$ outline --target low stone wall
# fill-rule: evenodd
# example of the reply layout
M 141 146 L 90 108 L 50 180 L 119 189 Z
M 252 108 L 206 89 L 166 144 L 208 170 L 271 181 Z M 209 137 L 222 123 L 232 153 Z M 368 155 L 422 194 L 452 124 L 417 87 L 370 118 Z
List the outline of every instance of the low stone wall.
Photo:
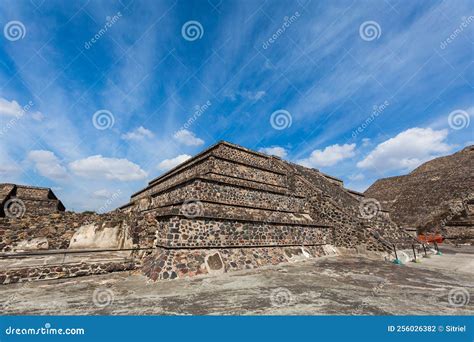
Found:
M 336 250 L 329 245 L 320 246 L 267 247 L 241 248 L 199 249 L 168 249 L 160 248 L 155 252 L 145 257 L 143 261 L 142 272 L 154 281 L 190 277 L 198 275 L 214 274 L 218 274 L 231 271 L 256 268 L 269 265 L 274 265 L 287 262 L 306 260 L 317 257 L 336 254 Z
M 95 224 L 100 228 L 111 227 L 120 227 L 129 217 L 123 213 L 117 212 L 106 214 L 85 213 L 59 212 L 46 215 L 25 216 L 21 218 L 0 218 L 0 252 L 9 252 L 15 250 L 16 246 L 20 244 L 24 246 L 33 239 L 46 238 L 48 242 L 48 249 L 67 249 L 74 234 L 82 225 Z
M 457 243 L 466 243 L 474 245 L 474 226 L 468 225 L 462 226 L 461 224 L 456 226 L 448 226 L 444 227 L 445 237 L 450 241 Z
M 21 282 L 67 278 L 108 273 L 122 271 L 133 270 L 137 268 L 137 263 L 133 260 L 128 260 L 130 261 L 114 262 L 81 263 L 62 265 L 49 265 L 2 270 L 0 270 L 0 284 L 8 284 Z

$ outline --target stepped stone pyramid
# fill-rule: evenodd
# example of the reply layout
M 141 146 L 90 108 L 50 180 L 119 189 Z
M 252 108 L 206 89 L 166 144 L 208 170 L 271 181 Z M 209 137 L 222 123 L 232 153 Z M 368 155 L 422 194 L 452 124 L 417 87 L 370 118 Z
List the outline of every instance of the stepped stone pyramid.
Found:
M 26 185 L 21 185 L 6 183 L 0 183 L 0 217 L 11 216 L 36 215 L 40 214 L 45 215 L 56 212 L 65 210 L 64 204 L 59 200 L 50 188 L 38 187 Z
M 448 239 L 474 242 L 474 146 L 470 145 L 451 155 L 437 158 L 425 163 L 406 175 L 381 179 L 377 181 L 365 191 L 365 195 L 377 199 L 386 209 L 390 210 L 393 219 L 400 227 L 416 229 L 420 232 L 430 231 L 435 232 L 442 232 Z
M 130 202 L 119 209 L 149 221 L 148 230 L 134 232 L 136 241 L 156 247 L 155 251 L 144 258 L 143 272 L 154 280 L 228 271 L 284 262 L 334 253 L 332 246 L 352 248 L 362 246 L 368 250 L 392 252 L 393 244 L 411 244 L 413 240 L 391 221 L 387 213 L 370 200 L 366 200 L 363 194 L 343 188 L 342 181 L 313 169 L 294 164 L 226 142 L 220 142 L 150 182 L 147 187 L 131 196 Z

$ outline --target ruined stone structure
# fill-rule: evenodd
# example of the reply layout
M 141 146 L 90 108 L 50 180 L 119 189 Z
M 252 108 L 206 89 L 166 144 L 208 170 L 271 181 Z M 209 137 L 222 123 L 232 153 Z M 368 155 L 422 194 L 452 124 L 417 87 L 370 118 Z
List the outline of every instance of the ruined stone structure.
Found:
M 65 210 L 64 204 L 59 200 L 50 188 L 37 187 L 4 183 L 0 183 L 0 217 L 19 217 L 26 215 L 50 214 L 51 213 Z
M 341 180 L 311 169 L 225 142 L 220 142 L 163 175 L 149 182 L 146 188 L 132 195 L 130 203 L 120 208 L 125 212 L 146 215 L 155 221 L 155 225 L 146 227 L 146 232 L 137 232 L 141 246 L 156 247 L 155 251 L 144 260 L 144 272 L 155 280 L 255 267 L 267 264 L 272 264 L 310 256 L 317 256 L 327 254 L 327 245 L 351 248 L 358 247 L 378 251 L 391 251 L 394 243 L 402 244 L 411 243 L 413 239 L 398 228 L 380 208 L 371 208 L 373 203 L 366 201 L 363 194 L 345 189 Z
M 52 279 L 127 270 L 139 270 L 154 280 L 218 273 L 300 260 L 337 253 L 335 248 L 393 253 L 394 245 L 398 248 L 410 247 L 415 240 L 399 228 L 373 199 L 366 198 L 363 194 L 344 188 L 342 181 L 319 171 L 294 164 L 226 142 L 220 142 L 150 182 L 146 188 L 132 195 L 129 203 L 110 213 L 102 214 L 64 212 L 53 192 L 37 191 L 37 209 L 33 210 L 20 186 L 15 190 L 6 187 L 2 198 L 21 198 L 25 203 L 26 212 L 22 215 L 8 215 L 0 219 L 0 284 L 39 279 Z
M 474 146 L 471 145 L 452 155 L 434 159 L 423 164 L 407 175 L 382 179 L 378 180 L 366 190 L 365 195 L 377 199 L 385 209 L 390 211 L 392 219 L 403 228 L 410 229 L 417 229 L 419 233 L 427 231 L 436 232 L 442 232 L 448 239 L 460 242 L 474 242 L 474 171 Z

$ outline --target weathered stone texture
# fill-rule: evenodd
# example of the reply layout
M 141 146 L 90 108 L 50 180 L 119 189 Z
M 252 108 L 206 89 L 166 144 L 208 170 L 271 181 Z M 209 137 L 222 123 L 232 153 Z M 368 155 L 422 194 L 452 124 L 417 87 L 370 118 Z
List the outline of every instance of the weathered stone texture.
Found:
M 101 215 L 90 213 L 59 212 L 47 215 L 41 214 L 34 216 L 25 216 L 21 218 L 0 218 L 0 251 L 5 252 L 9 252 L 15 250 L 20 243 L 24 241 L 28 241 L 35 238 L 46 238 L 50 249 L 67 249 L 75 232 L 82 226 L 92 224 L 96 225 L 99 230 L 108 227 L 121 227 L 127 219 L 126 215 L 118 212 Z
M 239 246 L 243 247 L 252 246 L 269 246 L 273 245 L 277 246 L 294 245 L 320 245 L 332 242 L 334 233 L 332 227 L 322 227 L 276 224 L 261 222 L 247 222 L 227 220 L 209 219 L 191 219 L 187 218 L 173 217 L 168 221 L 164 221 L 160 228 L 164 232 L 160 234 L 157 241 L 157 245 L 169 247 L 220 247 Z
M 351 248 L 363 245 L 365 249 L 377 251 L 393 251 L 393 244 L 409 246 L 415 241 L 407 234 L 398 228 L 384 211 L 369 220 L 361 217 L 359 206 L 364 195 L 345 189 L 341 180 L 324 174 L 316 170 L 293 164 L 228 143 L 219 143 L 160 177 L 153 179 L 144 190 L 133 195 L 130 203 L 122 208 L 123 212 L 146 213 L 157 218 L 157 228 L 154 243 L 161 250 L 151 256 L 150 264 L 155 257 L 161 271 L 153 273 L 152 278 L 170 279 L 181 275 L 174 267 L 175 254 L 187 262 L 176 262 L 192 274 L 204 274 L 209 267 L 204 267 L 206 251 L 216 248 L 228 270 L 236 262 L 224 260 L 229 247 L 238 247 L 231 253 L 242 253 L 249 250 L 275 246 L 273 259 L 282 261 L 285 257 L 285 248 L 311 248 L 328 244 Z M 262 257 L 255 253 L 254 258 L 259 261 Z M 160 274 L 166 265 L 166 273 Z
M 129 260 L 131 261 L 113 262 L 86 263 L 55 265 L 49 265 L 0 270 L 0 284 L 7 284 L 39 280 L 47 280 L 56 279 L 77 277 L 81 276 L 102 274 L 121 271 L 133 270 L 138 266 L 135 260 Z
M 450 225 L 450 221 L 462 220 L 468 228 L 474 219 L 468 207 L 470 202 L 474 201 L 474 146 L 471 145 L 452 155 L 434 159 L 420 166 L 407 175 L 382 179 L 377 181 L 365 191 L 366 196 L 375 198 L 380 201 L 383 207 L 389 211 L 394 221 L 403 228 L 417 228 L 419 232 L 430 231 L 443 232 L 449 239 L 452 234 L 456 235 L 454 225 L 448 230 L 443 228 Z M 470 240 L 474 240 L 474 236 L 471 236 Z M 459 227 L 464 226 L 460 223 Z
M 162 280 L 179 278 L 237 270 L 257 268 L 268 265 L 272 265 L 299 260 L 328 255 L 328 252 L 321 246 L 306 246 L 302 247 L 270 247 L 236 248 L 174 250 L 160 248 L 155 252 L 144 258 L 143 263 L 143 272 L 153 280 Z M 222 264 L 221 268 L 217 267 Z
M 385 213 L 381 212 L 370 220 L 361 217 L 359 207 L 364 195 L 346 190 L 340 180 L 323 173 L 227 143 L 221 142 L 150 182 L 146 188 L 132 195 L 130 203 L 109 214 L 80 214 L 63 212 L 46 215 L 48 206 L 44 206 L 45 213 L 39 210 L 32 216 L 0 219 L 0 250 L 7 252 L 29 248 L 70 249 L 134 249 L 146 254 L 143 271 L 153 279 L 173 279 L 177 277 L 223 272 L 303 259 L 327 254 L 329 244 L 349 248 L 362 248 L 377 251 L 393 251 L 392 243 L 412 243 L 412 239 L 395 225 Z M 30 197 L 38 199 L 41 195 L 36 190 L 28 193 Z M 95 265 L 78 273 L 96 272 Z M 9 190 L 0 188 L 0 194 Z M 65 276 L 78 274 L 72 271 Z
M 12 184 L 0 184 L 0 217 L 11 216 L 27 216 L 44 215 L 65 210 L 65 208 L 61 201 L 60 202 L 51 189 L 38 187 Z M 9 214 L 9 207 L 8 203 L 12 201 L 17 201 L 21 207 L 17 207 L 18 210 Z

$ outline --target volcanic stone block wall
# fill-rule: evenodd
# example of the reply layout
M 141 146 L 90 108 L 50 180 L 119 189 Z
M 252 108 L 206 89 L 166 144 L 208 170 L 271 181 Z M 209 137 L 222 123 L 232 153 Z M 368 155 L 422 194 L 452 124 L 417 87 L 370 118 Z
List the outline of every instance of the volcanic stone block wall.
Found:
M 0 184 L 0 203 L 1 207 L 0 212 L 0 217 L 9 216 L 27 216 L 44 215 L 65 210 L 63 205 L 49 188 L 43 188 L 30 186 L 11 184 Z
M 221 183 L 217 183 L 204 178 L 190 181 L 189 183 L 182 184 L 158 196 L 152 196 L 152 207 L 158 207 L 176 203 L 184 202 L 190 199 L 208 202 L 216 202 L 234 205 L 244 206 L 282 211 L 289 211 L 308 212 L 308 208 L 306 208 L 306 202 L 304 197 L 291 197 L 284 195 L 259 189 L 253 189 L 245 188 L 231 184 Z
M 334 230 L 332 226 L 321 224 L 310 215 L 309 203 L 301 189 L 302 183 L 294 174 L 290 174 L 279 159 L 223 143 L 217 145 L 164 175 L 151 181 L 146 189 L 132 196 L 130 205 L 123 207 L 123 211 L 142 213 L 155 216 L 157 222 L 154 245 L 159 249 L 148 258 L 148 267 L 145 272 L 154 279 L 171 279 L 175 277 L 242 268 L 287 261 L 297 254 L 309 256 L 309 251 L 302 252 L 301 246 L 312 249 L 333 242 Z M 290 257 L 285 255 L 287 249 L 297 249 L 289 253 Z M 149 228 L 147 235 L 152 235 Z
M 16 192 L 16 196 L 20 198 L 26 198 L 40 200 L 44 200 L 49 198 L 49 189 L 31 187 L 19 186 L 17 186 Z
M 46 215 L 52 213 L 59 212 L 59 204 L 57 200 L 35 200 L 24 198 L 21 200 L 25 206 L 25 215 L 27 216 Z
M 242 248 L 194 249 L 190 250 L 180 249 L 171 250 L 158 248 L 157 251 L 144 258 L 142 271 L 152 280 L 171 279 L 209 274 L 217 274 L 236 270 L 251 269 L 269 265 L 273 265 L 296 260 L 302 260 L 331 254 L 322 246 L 305 246 L 303 247 L 266 247 Z
M 361 217 L 360 207 L 362 198 L 359 194 L 355 196 L 350 192 L 340 186 L 339 182 L 328 180 L 327 176 L 316 171 L 297 165 L 283 162 L 290 172 L 296 172 L 297 178 L 304 184 L 302 188 L 310 205 L 312 219 L 335 227 L 334 245 L 349 248 L 354 248 L 363 244 L 367 250 L 393 252 L 393 243 L 397 244 L 399 248 L 409 248 L 414 241 L 393 222 L 389 216 L 380 211 L 375 216 L 368 219 Z
M 0 218 L 0 263 L 7 266 L 10 259 L 22 267 L 0 267 L 0 284 L 6 284 L 27 281 L 64 278 L 98 274 L 135 269 L 141 266 L 138 250 L 125 252 L 131 255 L 125 259 L 115 257 L 109 258 L 103 256 L 104 250 L 95 251 L 95 247 L 74 247 L 74 253 L 70 254 L 70 246 L 83 228 L 92 225 L 99 236 L 103 231 L 112 230 L 125 235 L 126 239 L 133 242 L 133 248 L 140 249 L 153 248 L 156 244 L 156 233 L 158 225 L 155 217 L 146 214 L 137 216 L 116 211 L 107 214 L 61 212 L 49 214 L 26 215 L 20 218 Z M 79 255 L 80 262 L 59 262 L 54 257 L 59 251 L 63 255 Z M 33 262 L 31 266 L 25 253 L 39 253 L 37 257 L 30 257 Z M 44 263 L 34 262 L 38 258 L 44 258 Z M 98 241 L 102 244 L 114 241 Z M 92 248 L 94 251 L 84 251 Z M 121 248 L 118 246 L 111 249 Z
M 48 249 L 52 250 L 63 249 L 68 249 L 72 237 L 79 227 L 93 223 L 99 226 L 106 226 L 111 227 L 120 226 L 123 221 L 127 219 L 126 215 L 119 213 L 105 214 L 101 215 L 90 213 L 59 212 L 47 215 L 26 215 L 20 218 L 0 218 L 0 252 L 7 252 L 12 251 L 19 243 L 37 238 L 46 238 L 48 242 Z
M 211 219 L 191 219 L 187 218 L 173 217 L 169 221 L 165 221 L 160 224 L 161 233 L 157 237 L 157 245 L 169 247 L 232 247 L 281 246 L 294 245 L 298 246 L 305 245 L 322 245 L 332 242 L 333 234 L 333 228 L 321 226 L 320 227 L 295 225 L 275 224 L 260 222 L 245 222 L 240 221 Z
M 0 284 L 8 284 L 40 280 L 46 280 L 77 277 L 89 275 L 93 275 L 104 274 L 114 272 L 135 270 L 139 266 L 136 260 L 132 259 L 133 260 L 108 262 L 87 262 L 72 264 L 49 265 L 45 265 L 33 267 L 25 267 L 21 268 L 0 270 Z
M 381 215 L 371 220 L 360 218 L 359 207 L 361 195 L 355 196 L 342 187 L 342 181 L 313 170 L 226 143 L 220 143 L 167 174 L 152 181 L 144 191 L 132 196 L 131 207 L 156 215 L 161 229 L 169 230 L 165 222 L 172 216 L 183 217 L 182 210 L 187 201 L 198 202 L 199 208 L 199 216 L 191 218 L 200 234 L 202 246 L 207 246 L 205 230 L 218 231 L 226 226 L 218 220 L 227 220 L 232 227 L 238 219 L 253 222 L 244 228 L 254 235 L 260 222 L 276 224 L 270 230 L 286 224 L 295 225 L 292 234 L 306 231 L 306 224 L 316 231 L 323 226 L 331 226 L 335 227 L 334 244 L 351 248 L 365 243 L 368 249 L 377 250 L 386 250 L 391 248 L 386 240 L 395 238 L 400 239 L 407 238 L 389 218 Z M 200 217 L 214 223 L 198 224 Z M 132 204 L 141 202 L 147 204 L 142 206 Z M 207 233 L 211 237 L 215 235 Z M 197 246 L 195 242 L 191 246 Z

